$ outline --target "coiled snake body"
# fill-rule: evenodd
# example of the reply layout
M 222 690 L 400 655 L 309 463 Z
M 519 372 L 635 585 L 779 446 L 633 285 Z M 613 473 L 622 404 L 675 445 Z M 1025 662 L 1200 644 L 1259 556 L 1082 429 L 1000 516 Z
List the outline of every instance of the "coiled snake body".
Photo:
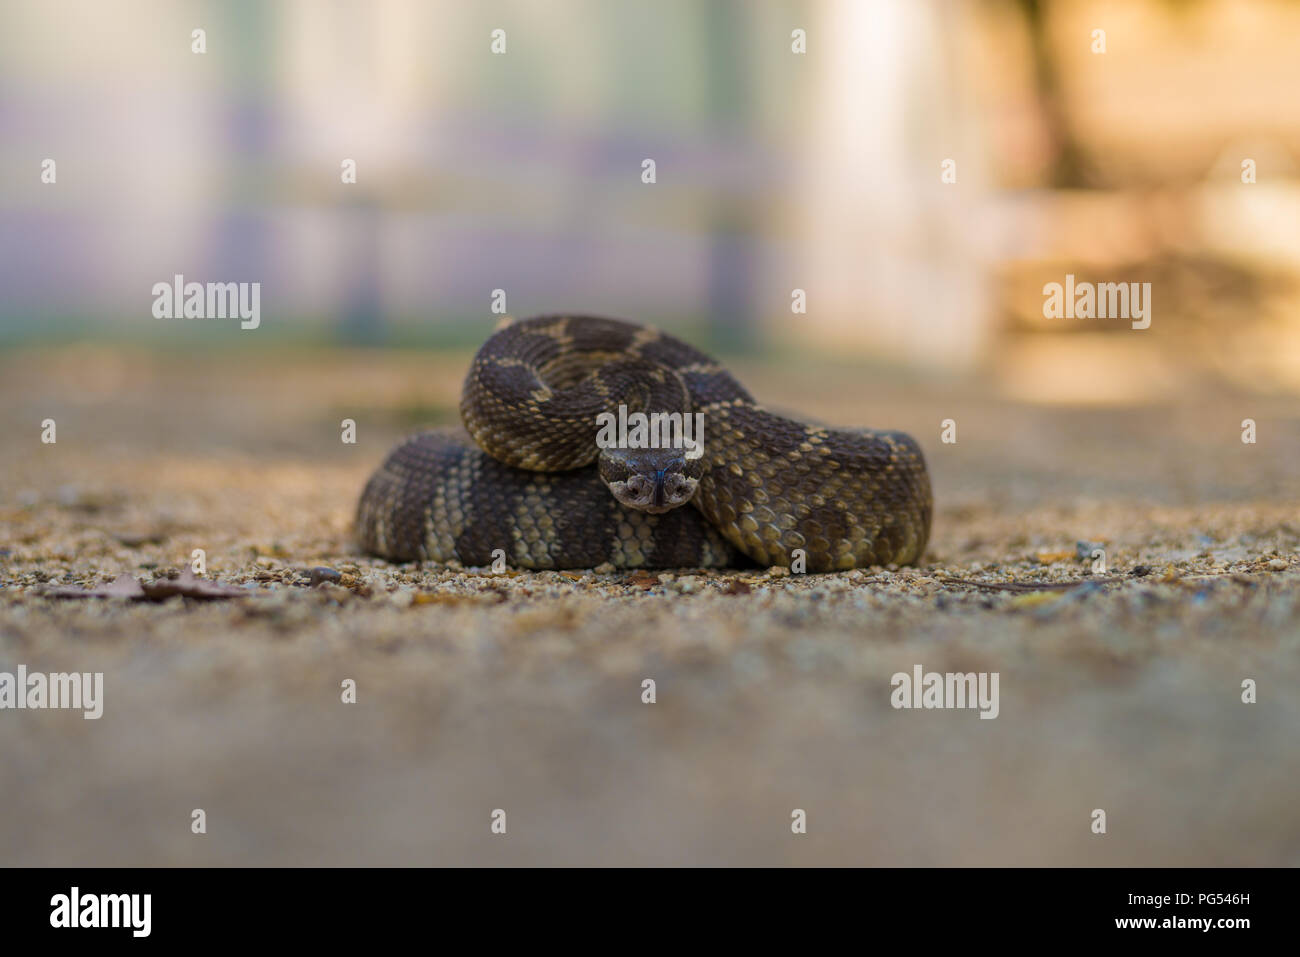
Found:
M 358 506 L 356 527 L 363 548 L 392 560 L 458 561 L 483 566 L 502 556 L 514 568 L 589 568 L 608 562 L 619 567 L 704 567 L 734 564 L 744 556 L 754 562 L 823 571 L 917 561 L 927 544 L 932 512 L 931 487 L 922 453 L 912 437 L 900 432 L 832 429 L 797 422 L 763 410 L 732 376 L 707 356 L 674 337 L 634 323 L 588 316 L 544 316 L 512 323 L 492 335 L 476 354 L 464 388 L 460 412 L 469 434 L 444 429 L 415 435 L 395 448 L 367 483 Z M 689 504 L 656 513 L 620 504 L 595 468 L 598 413 L 616 411 L 621 404 L 630 410 L 703 413 L 703 451 Z

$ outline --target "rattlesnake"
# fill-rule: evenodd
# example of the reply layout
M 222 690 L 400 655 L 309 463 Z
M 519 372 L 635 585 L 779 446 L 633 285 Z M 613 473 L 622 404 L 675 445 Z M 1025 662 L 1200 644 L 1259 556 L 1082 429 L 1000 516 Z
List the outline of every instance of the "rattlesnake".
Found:
M 766 410 L 718 363 L 677 338 L 635 323 L 590 316 L 541 316 L 508 324 L 493 334 L 475 355 L 462 393 L 461 415 L 469 434 L 443 429 L 414 435 L 394 449 L 368 482 L 357 506 L 356 531 L 365 550 L 392 560 L 426 560 L 484 566 L 499 558 L 521 568 L 660 567 L 720 567 L 743 560 L 813 572 L 917 561 L 927 544 L 932 514 L 931 488 L 923 456 L 915 440 L 902 432 L 832 429 L 801 423 Z M 597 449 L 597 413 L 616 411 L 620 404 L 635 412 L 703 413 L 703 455 L 690 462 L 678 450 L 631 452 Z

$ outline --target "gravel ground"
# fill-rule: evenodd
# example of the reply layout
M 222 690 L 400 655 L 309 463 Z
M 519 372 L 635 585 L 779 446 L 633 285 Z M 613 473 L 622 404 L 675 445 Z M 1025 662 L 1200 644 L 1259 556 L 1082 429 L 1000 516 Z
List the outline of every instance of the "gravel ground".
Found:
M 402 433 L 452 417 L 466 357 L 357 353 L 186 356 L 78 347 L 0 357 L 0 670 L 104 672 L 103 718 L 67 711 L 0 710 L 0 861 L 10 864 L 872 864 L 1297 865 L 1300 855 L 1300 412 L 1296 403 L 1204 389 L 1142 406 L 1045 407 L 1013 402 L 988 381 L 906 381 L 843 367 L 739 365 L 741 377 L 764 399 L 831 421 L 909 429 L 923 442 L 939 502 L 932 545 L 920 567 L 797 577 L 782 570 L 528 573 L 389 564 L 361 556 L 350 536 L 351 511 L 365 477 Z M 891 677 L 923 670 L 999 674 L 999 712 L 893 709 Z M 165 596 L 197 547 L 206 552 L 206 579 L 240 587 L 241 598 Z M 57 597 L 56 591 L 102 586 L 125 574 L 155 587 L 156 599 Z M 343 417 L 359 423 L 356 446 L 338 441 Z M 1259 443 L 1242 445 L 1240 421 L 1257 420 Z M 959 442 L 940 443 L 942 419 L 958 420 Z M 40 443 L 43 419 L 57 421 L 57 444 Z M 793 809 L 806 811 L 807 834 L 791 833 Z M 1242 703 L 1244 679 L 1257 681 L 1258 703 Z M 206 811 L 206 834 L 191 833 L 193 809 Z M 1092 833 L 1093 809 L 1106 810 L 1106 834 Z M 506 834 L 491 833 L 493 810 L 506 811 Z M 1078 556 L 1104 548 L 1105 572 Z M 340 700 L 346 680 L 356 681 L 356 703 Z M 645 679 L 655 681 L 655 703 L 642 702 Z

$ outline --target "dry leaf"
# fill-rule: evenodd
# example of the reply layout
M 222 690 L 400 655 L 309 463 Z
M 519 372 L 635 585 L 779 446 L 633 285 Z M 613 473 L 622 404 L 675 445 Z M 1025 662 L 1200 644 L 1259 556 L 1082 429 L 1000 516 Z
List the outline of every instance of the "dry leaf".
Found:
M 250 592 L 243 588 L 198 578 L 187 564 L 176 579 L 161 579 L 141 585 L 145 597 L 156 601 L 177 595 L 199 599 L 222 599 L 248 596 Z
M 1017 595 L 1009 601 L 1009 605 L 1013 608 L 1026 608 L 1035 607 L 1059 601 L 1062 597 L 1059 593 L 1051 591 L 1040 591 Z
M 1035 558 L 1040 564 L 1048 564 L 1069 559 L 1073 559 L 1077 556 L 1074 550 L 1059 550 L 1055 551 L 1041 550 L 1036 553 Z
M 142 599 L 146 597 L 145 593 L 139 582 L 128 574 L 123 574 L 108 585 L 92 589 L 86 589 L 75 586 L 58 587 L 45 590 L 42 594 L 50 597 L 79 599 L 84 598 L 102 598 L 121 597 L 133 599 Z

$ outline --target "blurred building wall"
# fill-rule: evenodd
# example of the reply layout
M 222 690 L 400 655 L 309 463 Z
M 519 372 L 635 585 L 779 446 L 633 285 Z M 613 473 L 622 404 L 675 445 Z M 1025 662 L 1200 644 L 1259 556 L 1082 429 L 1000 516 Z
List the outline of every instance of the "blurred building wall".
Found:
M 650 5 L 632 0 L 436 0 L 229 0 L 5 0 L 0 22 L 0 334 L 63 317 L 156 337 L 149 289 L 179 272 L 196 280 L 261 281 L 265 328 L 317 327 L 369 342 L 395 329 L 491 320 L 492 290 L 505 289 L 510 313 L 580 310 L 711 327 L 721 341 L 772 340 L 926 364 L 965 366 L 991 353 L 1012 312 L 993 289 L 1005 264 L 1153 257 L 1166 247 L 1297 266 L 1297 183 L 1300 5 L 1280 0 L 985 2 L 981 0 L 668 0 Z M 1089 181 L 1078 204 L 1052 179 L 1063 136 L 1072 138 Z M 1231 174 L 1243 151 L 1259 156 L 1261 182 L 1248 195 Z M 1059 210 L 1086 206 L 1120 210 L 1097 229 Z M 1152 203 L 1122 191 L 1162 192 L 1171 216 L 1148 217 Z M 57 185 L 40 183 L 42 159 L 58 161 Z M 1092 30 L 1107 29 L 1106 55 L 1090 52 Z M 357 184 L 339 182 L 344 158 L 357 161 Z M 206 29 L 207 53 L 191 53 L 191 30 Z M 807 54 L 791 52 L 792 30 L 807 31 Z M 492 30 L 506 31 L 507 53 L 490 52 Z M 806 291 L 807 314 L 791 312 L 792 290 Z M 644 159 L 657 163 L 657 183 L 641 183 Z M 941 182 L 943 161 L 955 162 L 956 183 Z
M 0 276 L 7 293 L 0 323 L 13 326 L 65 314 L 149 331 L 150 286 L 179 272 L 195 280 L 261 281 L 268 322 L 330 322 L 353 338 L 376 337 L 381 323 L 487 317 L 492 289 L 505 289 L 512 313 L 580 309 L 645 318 L 707 322 L 725 338 L 746 339 L 764 322 L 787 332 L 791 289 L 807 286 L 813 308 L 796 322 L 805 338 L 881 348 L 916 318 L 898 311 L 918 281 L 937 304 L 926 320 L 969 329 L 976 306 L 930 254 L 945 243 L 944 202 L 921 186 L 937 176 L 932 121 L 954 79 L 926 80 L 926 71 L 944 60 L 932 5 L 896 3 L 568 3 L 339 2 L 325 16 L 319 3 L 17 2 L 4 7 L 0 159 L 5 169 Z M 39 183 L 39 162 L 48 155 L 58 162 L 57 186 Z M 809 32 L 810 54 L 792 54 L 790 35 L 796 27 Z M 491 55 L 490 32 L 506 30 L 507 54 Z M 357 184 L 339 182 L 344 157 L 357 162 Z M 191 53 L 191 29 L 205 29 L 207 53 Z M 657 163 L 657 184 L 640 181 L 645 158 Z M 977 179 L 974 163 L 963 169 L 963 189 Z

